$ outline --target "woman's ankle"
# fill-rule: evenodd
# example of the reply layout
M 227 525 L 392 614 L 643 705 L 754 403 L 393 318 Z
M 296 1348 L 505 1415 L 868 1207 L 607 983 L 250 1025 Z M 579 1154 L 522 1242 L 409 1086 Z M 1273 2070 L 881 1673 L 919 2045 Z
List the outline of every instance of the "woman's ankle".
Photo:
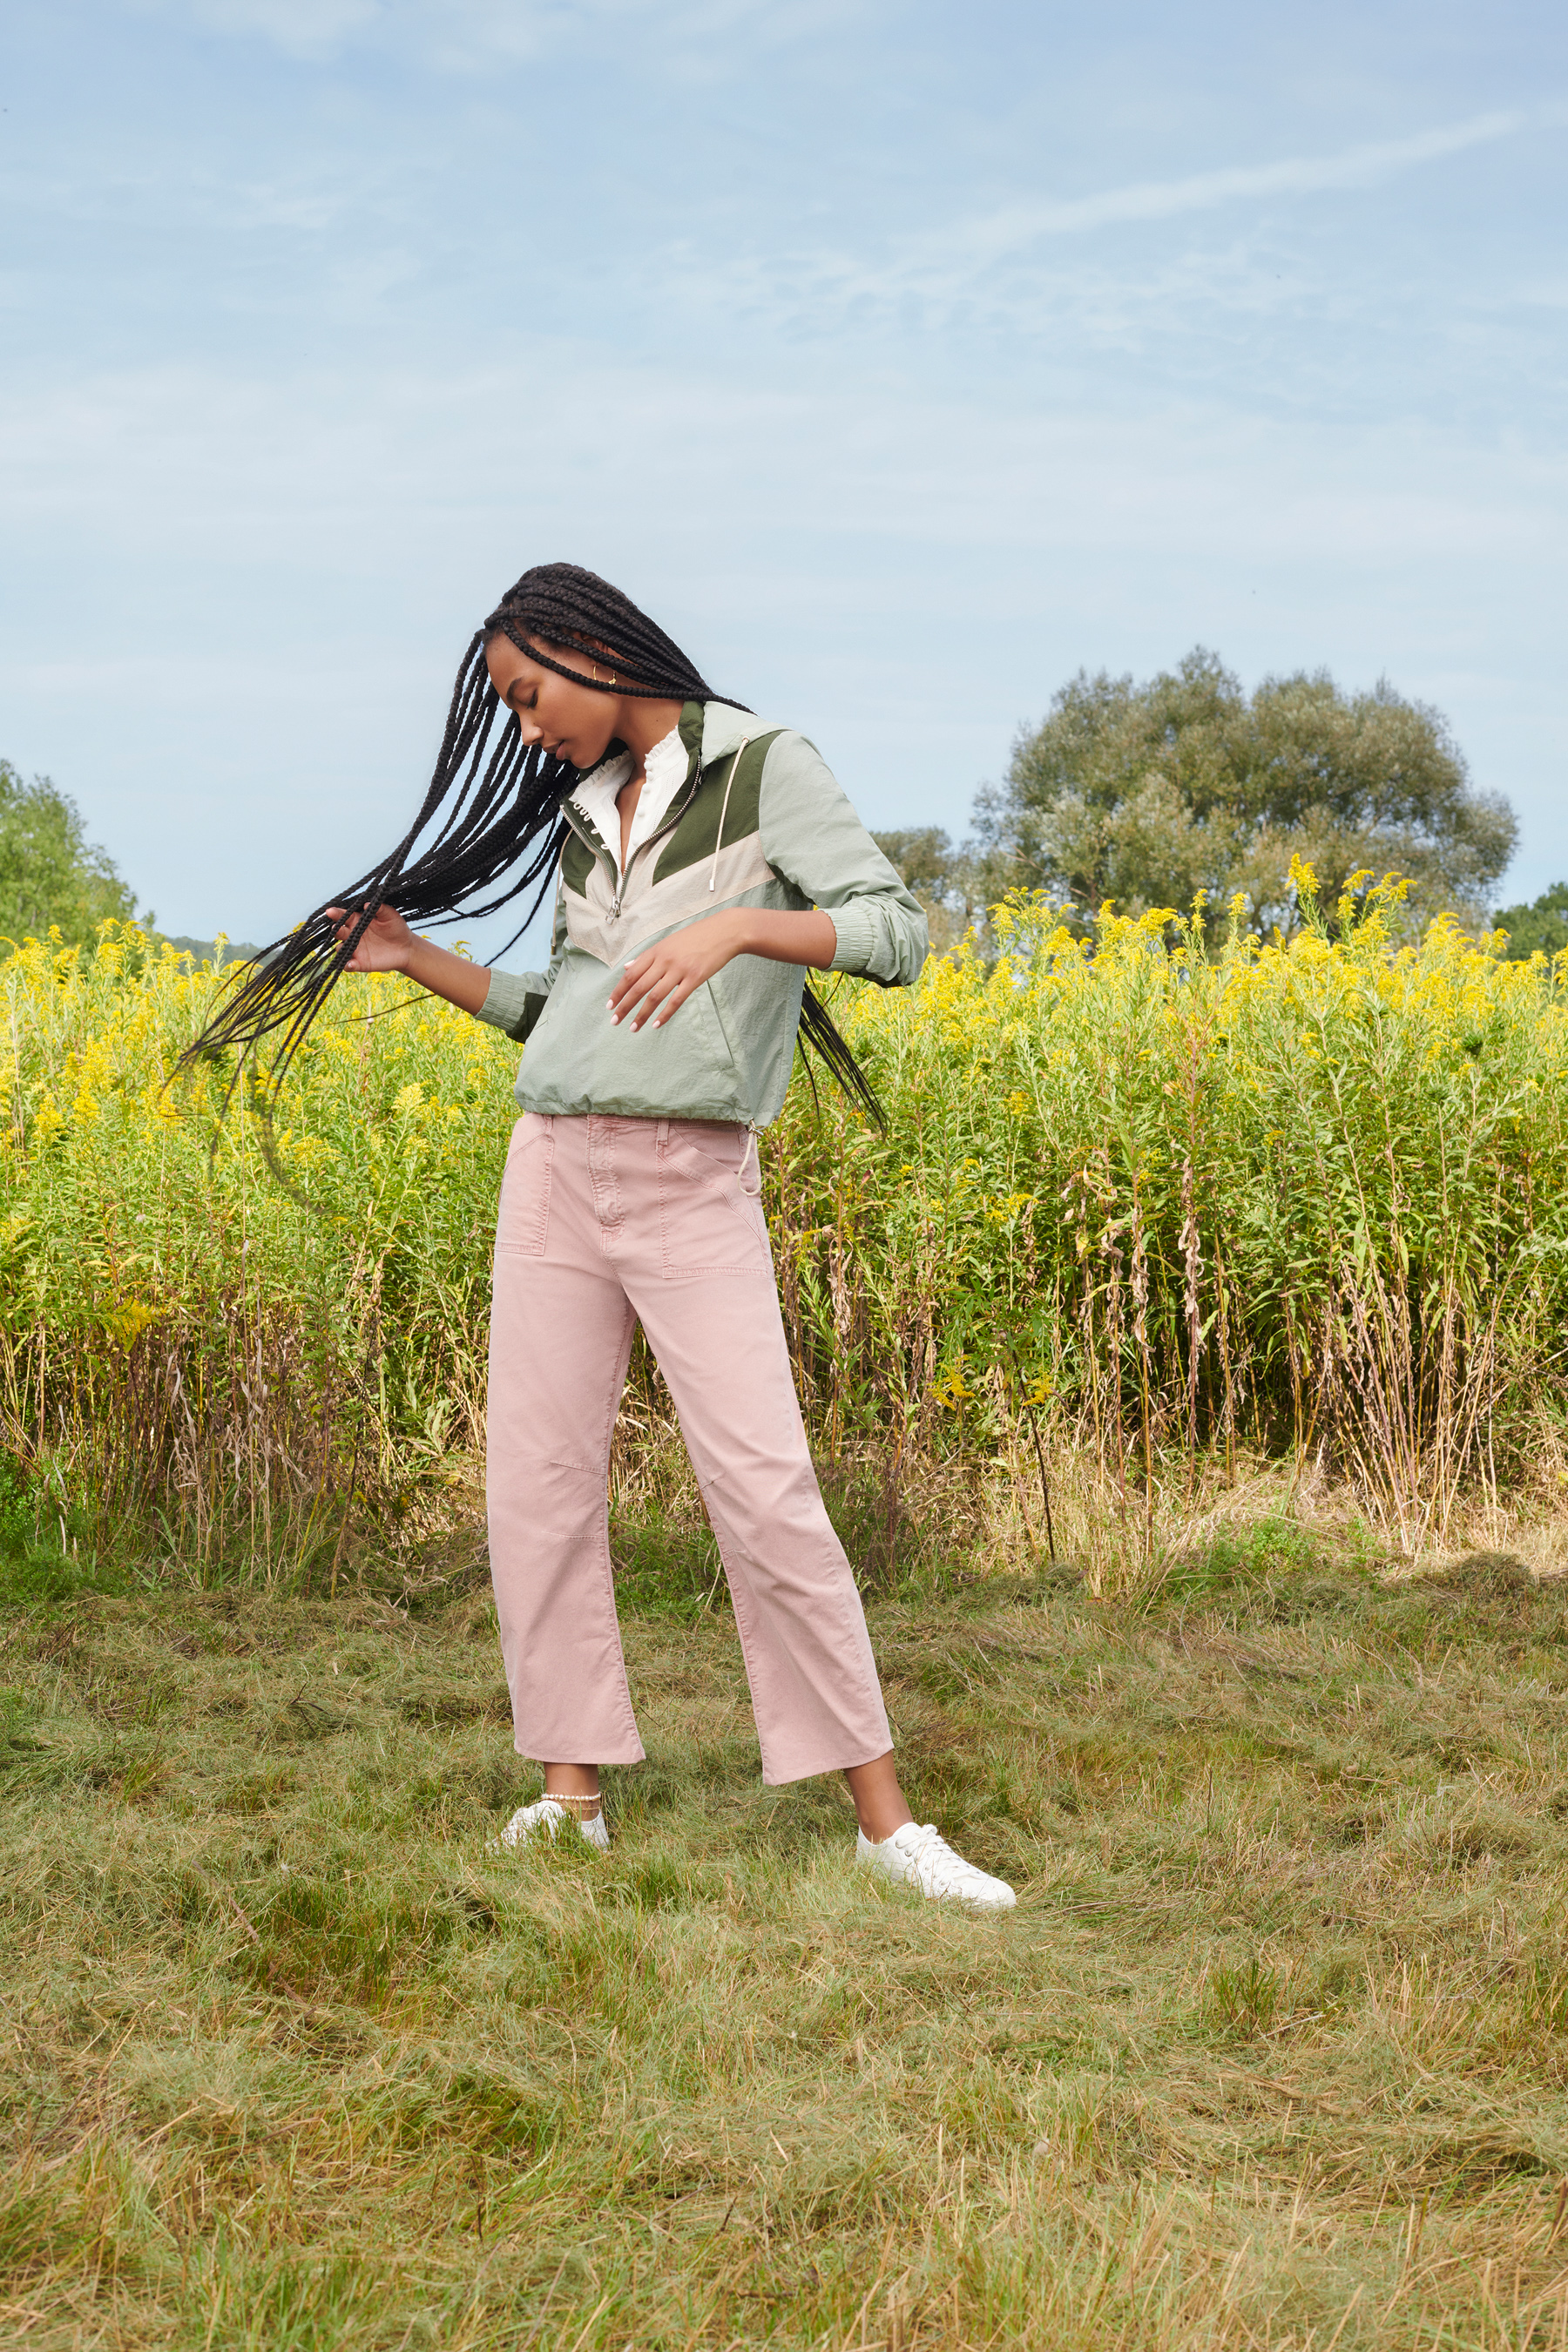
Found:
M 892 1755 L 890 1751 L 867 1764 L 847 1769 L 845 1776 L 853 1797 L 861 1831 L 870 1843 L 881 1843 L 914 1819 L 893 1769 Z
M 575 1765 L 545 1765 L 543 1797 L 560 1805 L 576 1820 L 598 1819 L 602 1809 L 602 1799 L 596 1769 Z

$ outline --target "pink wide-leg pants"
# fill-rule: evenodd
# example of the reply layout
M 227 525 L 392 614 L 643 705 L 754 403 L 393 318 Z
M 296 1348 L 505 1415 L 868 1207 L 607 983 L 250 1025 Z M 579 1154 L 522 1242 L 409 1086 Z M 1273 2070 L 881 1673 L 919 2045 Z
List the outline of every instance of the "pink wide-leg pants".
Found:
M 759 1734 L 764 1781 L 773 1785 L 871 1760 L 892 1745 L 862 1609 L 845 1553 L 828 1520 L 811 1464 L 779 1308 L 752 1137 L 737 1126 L 603 1117 L 553 1118 L 527 1113 L 514 1130 L 500 1199 L 495 1263 L 488 1427 L 488 1487 L 490 1559 L 518 1752 L 542 1761 L 627 1764 L 644 1758 L 626 1681 L 614 1598 L 605 1500 L 611 1433 L 639 1319 L 673 1398 L 729 1580 Z

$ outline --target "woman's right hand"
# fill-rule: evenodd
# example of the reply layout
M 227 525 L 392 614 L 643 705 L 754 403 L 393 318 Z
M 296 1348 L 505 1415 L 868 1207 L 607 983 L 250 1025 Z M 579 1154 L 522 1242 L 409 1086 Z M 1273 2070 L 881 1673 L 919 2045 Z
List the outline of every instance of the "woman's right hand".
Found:
M 491 975 L 489 968 L 417 936 L 396 910 L 383 905 L 367 926 L 345 968 L 350 972 L 401 972 L 417 985 L 474 1014 L 480 1013 L 488 999 Z M 358 918 L 342 906 L 326 908 L 340 940 L 346 942 Z
M 404 919 L 391 907 L 383 904 L 368 925 L 345 969 L 350 972 L 398 971 L 406 971 L 409 954 L 415 944 L 415 935 Z M 339 941 L 345 941 L 358 918 L 344 908 L 330 907 L 324 910 L 336 926 Z

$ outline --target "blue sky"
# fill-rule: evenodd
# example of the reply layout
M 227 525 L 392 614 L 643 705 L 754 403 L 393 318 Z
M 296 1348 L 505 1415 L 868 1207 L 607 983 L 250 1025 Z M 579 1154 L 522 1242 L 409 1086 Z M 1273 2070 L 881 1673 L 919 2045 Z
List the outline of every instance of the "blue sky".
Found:
M 477 618 L 527 562 L 567 556 L 616 578 L 685 644 L 717 686 L 815 738 L 871 824 L 966 823 L 971 794 L 1079 665 L 1146 674 L 1205 642 L 1245 677 L 1325 664 L 1348 686 L 1388 678 L 1446 711 L 1480 782 L 1507 792 L 1522 823 L 1510 896 L 1568 875 L 1563 770 L 1568 16 L 1543 5 L 1062 5 L 847 0 L 11 0 L 0 47 L 4 366 L 0 373 L 0 754 L 55 775 L 167 929 L 268 938 L 397 837 L 427 775 L 457 658 Z

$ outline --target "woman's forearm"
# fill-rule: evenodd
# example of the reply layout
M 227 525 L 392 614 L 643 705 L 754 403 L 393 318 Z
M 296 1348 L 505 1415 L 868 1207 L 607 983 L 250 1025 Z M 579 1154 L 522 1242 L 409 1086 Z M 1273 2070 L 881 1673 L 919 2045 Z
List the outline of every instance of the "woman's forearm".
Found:
M 830 916 L 817 909 L 807 912 L 776 911 L 739 908 L 715 919 L 736 924 L 742 941 L 737 952 L 756 954 L 783 962 L 798 964 L 825 971 L 831 967 L 837 949 L 837 932 Z
M 403 970 L 414 982 L 474 1014 L 482 1009 L 489 993 L 491 976 L 488 968 L 416 936 L 408 949 Z

